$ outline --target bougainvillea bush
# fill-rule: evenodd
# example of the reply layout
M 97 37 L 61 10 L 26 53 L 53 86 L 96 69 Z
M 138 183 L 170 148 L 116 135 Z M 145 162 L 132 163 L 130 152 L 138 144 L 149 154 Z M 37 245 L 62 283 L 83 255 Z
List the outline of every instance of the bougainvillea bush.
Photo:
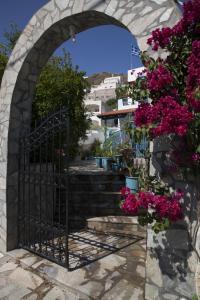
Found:
M 181 191 L 176 191 L 171 194 L 163 194 L 159 195 L 151 191 L 141 191 L 135 194 L 132 194 L 129 188 L 125 187 L 121 189 L 121 193 L 123 200 L 121 204 L 121 208 L 126 214 L 131 215 L 139 215 L 138 220 L 140 225 L 145 225 L 149 223 L 153 223 L 152 227 L 156 234 L 157 233 L 168 228 L 170 224 L 178 220 L 182 219 L 183 215 L 181 203 L 183 194 Z
M 183 15 L 180 21 L 172 28 L 157 29 L 153 31 L 151 37 L 146 41 L 151 47 L 153 52 L 161 53 L 162 55 L 155 60 L 144 51 L 141 55 L 142 60 L 146 68 L 145 74 L 140 78 L 137 79 L 132 88 L 132 98 L 141 102 L 135 114 L 135 123 L 138 129 L 145 131 L 149 138 L 152 139 L 166 135 L 172 136 L 179 143 L 177 149 L 170 149 L 169 153 L 173 168 L 173 171 L 178 172 L 183 171 L 182 174 L 189 172 L 195 175 L 200 172 L 200 0 L 190 0 L 185 3 L 183 7 Z M 146 223 L 151 222 L 156 220 L 161 223 L 171 223 L 183 217 L 181 210 L 181 193 L 175 191 L 172 195 L 158 194 L 147 190 L 132 196 L 129 191 L 123 192 L 123 200 L 122 209 L 129 214 L 137 214 L 142 207 L 147 212 L 143 215 Z
M 152 36 L 148 39 L 147 43 L 152 47 L 153 51 L 166 50 L 167 56 L 165 59 L 159 57 L 156 61 L 145 53 L 141 55 L 146 68 L 146 76 L 142 78 L 142 86 L 140 80 L 133 88 L 133 95 L 134 97 L 139 83 L 142 88 L 142 94 L 151 99 L 151 103 L 143 102 L 139 107 L 135 115 L 135 120 L 136 126 L 146 129 L 152 139 L 167 134 L 173 134 L 179 137 L 181 144 L 185 148 L 180 147 L 179 154 L 176 148 L 176 155 L 172 155 L 172 159 L 177 161 L 177 167 L 180 161 L 185 161 L 185 167 L 182 163 L 180 167 L 191 168 L 194 173 L 195 168 L 199 173 L 200 167 L 200 0 L 192 0 L 185 3 L 183 7 L 183 18 L 172 28 L 157 29 L 152 32 Z

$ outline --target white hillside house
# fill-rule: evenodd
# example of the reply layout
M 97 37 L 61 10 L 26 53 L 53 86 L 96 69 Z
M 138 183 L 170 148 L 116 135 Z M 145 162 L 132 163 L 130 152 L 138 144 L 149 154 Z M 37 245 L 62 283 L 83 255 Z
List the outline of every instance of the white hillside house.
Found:
M 116 94 L 115 91 L 117 87 L 121 84 L 121 79 L 120 75 L 115 77 L 111 77 L 105 78 L 103 82 L 101 84 L 92 87 L 90 93 L 88 93 L 85 97 L 85 102 L 84 100 L 89 115 L 93 123 L 93 124 L 101 126 L 102 121 L 96 116 L 98 115 L 105 112 L 109 110 L 108 105 L 107 107 L 106 102 L 110 99 L 116 98 Z

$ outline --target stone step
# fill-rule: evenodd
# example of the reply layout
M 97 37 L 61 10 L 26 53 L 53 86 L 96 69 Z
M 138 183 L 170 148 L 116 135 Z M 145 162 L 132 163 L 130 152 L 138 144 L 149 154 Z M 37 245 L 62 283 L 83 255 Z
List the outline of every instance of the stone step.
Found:
M 72 203 L 73 205 L 73 201 L 77 201 L 78 204 L 80 202 L 85 205 L 86 204 L 91 201 L 91 205 L 95 202 L 102 202 L 109 201 L 107 202 L 114 200 L 114 202 L 117 198 L 117 200 L 121 200 L 121 195 L 119 191 L 115 192 L 111 191 L 89 191 L 85 192 L 81 191 L 74 191 L 70 193 L 70 200 Z
M 102 216 L 104 217 L 99 217 L 91 218 L 87 219 L 87 228 L 90 229 L 105 232 L 119 233 L 123 234 L 136 235 L 142 237 L 146 237 L 146 227 L 139 225 L 137 217 L 123 216 Z
M 104 173 L 102 174 L 70 174 L 70 184 L 75 184 L 75 183 L 79 184 L 84 183 L 110 182 L 119 181 L 123 183 L 125 182 L 125 178 L 124 175 L 118 174 L 112 174 L 114 173 L 108 174 Z
M 70 195 L 69 205 L 69 209 L 70 207 L 74 209 L 79 208 L 81 213 L 82 209 L 85 210 L 85 208 L 88 212 L 93 211 L 99 211 L 107 209 L 115 209 L 119 208 L 121 200 L 121 196 L 119 192 L 89 192 L 85 193 L 81 192 L 75 192 Z
M 119 192 L 83 192 L 75 191 L 72 193 L 70 193 L 70 197 L 68 205 L 68 213 L 70 218 L 78 220 L 77 217 L 81 217 L 81 224 L 85 223 L 86 219 L 94 217 L 110 215 L 121 215 L 122 213 L 120 206 L 121 200 L 121 196 Z M 66 199 L 66 195 L 67 194 L 63 193 L 60 201 L 56 203 L 55 210 L 55 214 L 57 218 L 60 214 L 61 223 L 65 221 L 66 215 L 66 205 L 65 203 Z M 59 208 L 60 205 L 60 210 Z M 77 223 L 79 222 L 74 222 Z
M 119 192 L 121 188 L 125 185 L 124 181 L 120 180 L 108 181 L 97 181 L 96 183 L 94 179 L 94 181 L 87 182 L 89 181 L 76 183 L 70 183 L 70 189 L 72 192 L 73 193 L 77 191 L 78 192 L 86 192 L 90 191 L 92 192 L 105 191 L 110 192 L 108 191 L 115 192 Z

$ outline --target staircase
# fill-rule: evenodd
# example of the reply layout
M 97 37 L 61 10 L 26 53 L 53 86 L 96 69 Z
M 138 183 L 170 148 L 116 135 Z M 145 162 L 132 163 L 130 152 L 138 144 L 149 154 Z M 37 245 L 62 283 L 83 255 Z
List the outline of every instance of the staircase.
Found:
M 120 207 L 121 196 L 119 191 L 124 184 L 124 176 L 120 175 L 116 175 L 111 173 L 97 173 L 90 174 L 72 174 L 70 177 L 70 198 L 69 205 L 70 227 L 81 228 L 86 227 L 87 219 L 97 217 L 101 217 L 109 215 L 114 215 L 114 216 L 122 214 Z
M 109 233 L 116 233 L 124 235 L 134 235 L 142 238 L 146 238 L 146 229 L 138 224 L 137 217 L 132 217 L 124 215 L 120 208 L 121 196 L 119 191 L 125 184 L 125 180 L 124 176 L 107 172 L 100 172 L 89 173 L 91 172 L 84 173 L 78 173 L 70 174 L 69 178 L 70 188 L 68 208 L 69 224 L 69 231 L 74 231 L 82 229 L 86 229 Z M 60 211 L 59 215 L 58 204 L 56 210 L 56 216 L 60 215 L 60 220 L 63 225 L 65 224 L 66 210 L 65 204 L 66 198 L 66 191 L 64 188 L 62 193 L 61 191 Z

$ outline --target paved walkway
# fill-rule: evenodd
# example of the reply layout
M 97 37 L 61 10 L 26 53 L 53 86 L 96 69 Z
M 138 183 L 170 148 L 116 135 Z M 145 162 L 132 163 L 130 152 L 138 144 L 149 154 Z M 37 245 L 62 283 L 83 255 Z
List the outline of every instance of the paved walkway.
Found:
M 111 174 L 114 172 L 110 171 L 106 171 L 102 168 L 97 167 L 95 161 L 96 160 L 77 160 L 72 162 L 69 168 L 71 174 L 80 174 L 78 173 L 85 174 L 92 174 L 96 173 L 103 174 Z
M 140 300 L 144 299 L 145 258 L 146 254 L 146 241 L 143 239 L 117 252 L 75 271 L 69 272 L 64 268 L 57 265 L 21 249 L 10 252 L 5 255 L 0 254 L 0 299 L 16 300 L 21 299 L 37 300 L 41 299 L 54 300 L 56 299 L 61 300 L 67 299 L 72 300 L 98 299 L 107 300 Z
M 88 265 L 70 272 L 66 269 L 60 266 L 22 249 L 15 250 L 5 254 L 0 253 L 0 299 L 11 300 L 27 299 L 30 300 L 88 300 L 144 300 L 144 294 L 145 272 L 146 248 L 146 239 L 136 239 L 132 244 L 116 252 L 94 262 Z M 70 166 L 70 172 L 75 174 L 79 173 L 84 174 L 102 173 L 109 174 L 113 172 L 105 172 L 103 169 L 97 168 L 94 161 L 79 161 Z

